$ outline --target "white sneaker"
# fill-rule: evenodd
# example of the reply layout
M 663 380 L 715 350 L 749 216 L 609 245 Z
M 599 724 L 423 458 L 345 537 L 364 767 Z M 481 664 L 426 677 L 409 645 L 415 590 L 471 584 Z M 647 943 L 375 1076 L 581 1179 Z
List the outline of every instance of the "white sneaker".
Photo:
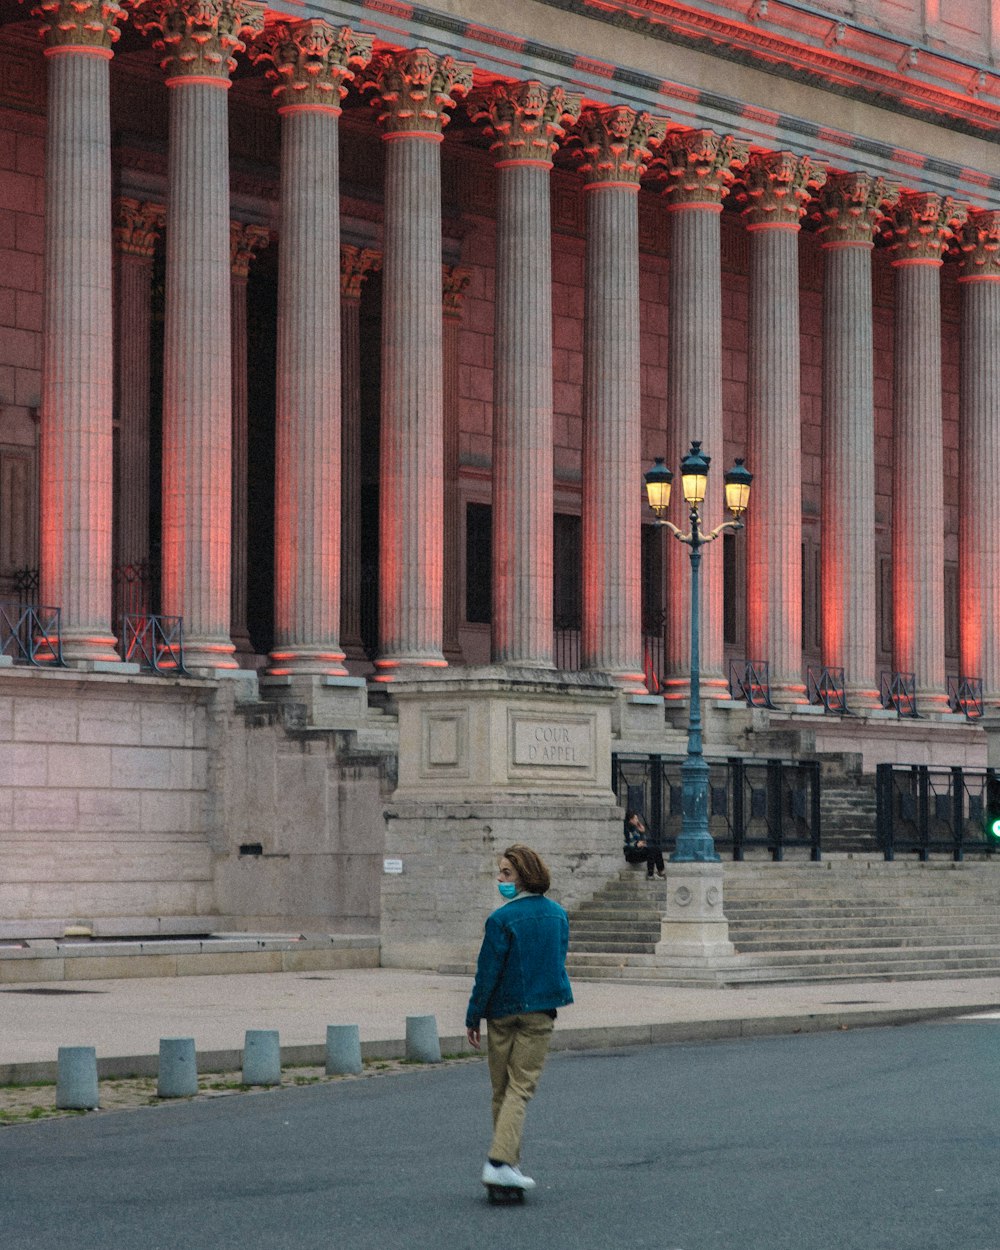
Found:
M 484 1166 L 481 1179 L 484 1185 L 530 1190 L 535 1188 L 536 1184 L 533 1179 L 522 1174 L 518 1167 L 504 1163 L 499 1165 L 494 1165 L 487 1160 Z

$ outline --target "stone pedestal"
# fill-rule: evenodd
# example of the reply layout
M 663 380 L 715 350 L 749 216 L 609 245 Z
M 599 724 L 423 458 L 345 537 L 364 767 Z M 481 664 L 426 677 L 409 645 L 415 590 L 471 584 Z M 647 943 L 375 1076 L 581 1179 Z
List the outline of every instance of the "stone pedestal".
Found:
M 382 963 L 387 966 L 438 967 L 474 959 L 487 913 L 500 902 L 495 889 L 496 861 L 508 846 L 519 841 L 536 848 L 552 869 L 552 897 L 569 909 L 591 896 L 620 868 L 620 810 L 611 789 L 611 711 L 616 692 L 609 677 L 581 673 L 556 676 L 550 671 L 498 666 L 484 669 L 450 669 L 429 681 L 396 683 L 391 687 L 399 719 L 399 771 L 397 788 L 386 810 L 386 869 L 382 881 Z
M 722 863 L 668 863 L 667 868 L 667 901 L 661 924 L 661 937 L 655 948 L 658 965 L 668 958 L 671 966 L 710 967 L 714 961 L 733 958 L 736 949 L 729 939 L 728 923 L 723 910 L 723 881 L 724 869 Z
M 295 673 L 283 675 L 268 674 L 259 678 L 259 687 L 264 698 L 296 705 L 302 710 L 291 716 L 285 715 L 285 724 L 293 723 L 312 729 L 357 729 L 366 722 L 368 714 L 367 685 L 365 678 L 324 674 Z

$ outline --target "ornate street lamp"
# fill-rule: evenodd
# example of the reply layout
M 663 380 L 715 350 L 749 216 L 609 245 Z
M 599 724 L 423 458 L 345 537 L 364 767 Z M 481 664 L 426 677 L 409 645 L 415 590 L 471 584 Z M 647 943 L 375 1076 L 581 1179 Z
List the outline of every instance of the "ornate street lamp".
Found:
M 693 441 L 689 452 L 681 460 L 682 491 L 689 510 L 690 530 L 686 534 L 666 518 L 673 474 L 660 457 L 644 476 L 648 501 L 657 521 L 690 548 L 691 578 L 691 636 L 690 691 L 687 756 L 682 767 L 682 828 L 671 860 L 675 862 L 702 862 L 720 860 L 708 827 L 709 768 L 703 756 L 700 688 L 700 622 L 699 573 L 702 548 L 725 531 L 743 529 L 742 515 L 748 506 L 752 476 L 740 458 L 724 476 L 726 506 L 733 516 L 706 534 L 701 531 L 700 509 L 706 494 L 710 457 L 702 453 L 700 441 Z

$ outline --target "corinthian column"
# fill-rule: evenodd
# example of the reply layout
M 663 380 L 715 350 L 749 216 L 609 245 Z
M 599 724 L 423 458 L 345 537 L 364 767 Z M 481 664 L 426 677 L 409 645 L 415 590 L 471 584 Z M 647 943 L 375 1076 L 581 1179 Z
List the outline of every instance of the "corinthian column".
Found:
M 156 240 L 165 220 L 164 207 L 121 196 L 114 201 L 114 237 L 117 259 L 117 275 L 115 309 L 115 407 L 118 429 L 118 453 L 115 468 L 115 526 L 113 560 L 116 570 L 131 569 L 130 576 L 139 577 L 149 558 L 149 431 L 151 296 L 153 259 Z M 130 605 L 131 610 L 149 610 L 147 601 Z M 150 587 L 142 586 L 144 599 Z
M 582 667 L 606 671 L 626 691 L 645 694 L 641 650 L 641 431 L 638 208 L 638 186 L 650 156 L 649 144 L 663 140 L 666 123 L 622 106 L 586 110 L 575 133 L 581 147 L 587 217 L 584 334 L 582 544 L 583 552 Z
M 750 275 L 748 421 L 749 431 L 747 459 L 757 477 L 759 498 L 767 502 L 748 511 L 748 643 L 753 656 L 769 660 L 772 697 L 781 702 L 803 702 L 801 590 L 801 453 L 798 244 L 801 216 L 810 193 L 824 184 L 826 173 L 813 167 L 808 158 L 783 152 L 751 155 L 745 174 L 747 201 L 744 214 L 750 239 Z
M 33 12 L 40 18 L 48 64 L 40 496 L 41 537 L 40 594 L 43 605 L 60 607 L 63 656 L 71 662 L 118 662 L 111 625 L 112 462 L 113 458 L 111 192 L 109 67 L 121 9 L 116 0 L 43 0 Z
M 963 253 L 962 272 L 959 280 L 963 291 L 959 433 L 959 478 L 962 484 L 962 505 L 959 510 L 959 626 L 961 675 L 982 677 L 984 699 L 995 705 L 1000 699 L 1000 551 L 1000 439 L 1000 211 L 972 210 L 960 237 Z
M 361 635 L 361 385 L 360 304 L 362 284 L 367 274 L 381 269 L 381 254 L 375 250 L 341 244 L 340 290 L 342 405 L 341 438 L 341 604 L 340 637 L 347 658 L 357 660 L 365 659 Z
M 443 584 L 443 651 L 450 664 L 461 659 L 458 631 L 460 570 L 459 537 L 461 530 L 459 487 L 459 341 L 464 292 L 471 279 L 471 271 L 465 267 L 454 265 L 443 267 L 443 375 L 444 533 L 443 556 L 445 574 Z
M 338 120 L 346 83 L 371 58 L 371 38 L 315 18 L 269 29 L 264 52 L 274 63 L 275 95 L 282 120 L 281 213 L 278 302 L 275 483 L 275 641 L 270 660 L 270 673 L 347 676 L 340 640 L 340 585 L 341 383 L 340 360 Z
M 269 240 L 269 231 L 263 226 L 232 222 L 230 239 L 231 289 L 232 395 L 232 487 L 230 633 L 238 658 L 250 662 L 254 656 L 247 625 L 248 521 L 248 408 L 247 345 L 247 287 L 250 264 L 256 252 L 266 246 Z
M 552 566 L 553 544 L 552 339 L 550 176 L 554 151 L 564 133 L 563 122 L 580 114 L 580 96 L 568 97 L 562 88 L 527 82 L 495 85 L 469 109 L 491 138 L 498 178 L 493 421 L 493 660 L 515 666 L 553 667 Z
M 262 29 L 264 6 L 243 0 L 151 0 L 141 9 L 140 25 L 158 32 L 170 102 L 169 134 L 163 413 L 162 599 L 165 612 L 184 616 L 185 659 L 191 668 L 236 668 L 230 637 L 232 394 L 229 173 L 227 92 L 242 34 Z
M 735 140 L 705 130 L 669 136 L 652 168 L 662 180 L 670 221 L 670 260 L 668 298 L 668 421 L 666 460 L 676 469 L 693 440 L 700 440 L 708 453 L 718 459 L 723 456 L 721 265 L 720 238 L 721 204 L 738 168 L 746 162 L 746 147 Z M 666 545 L 667 602 L 664 671 L 665 699 L 672 701 L 688 698 L 691 648 L 690 617 L 690 578 L 687 549 L 670 539 Z M 701 689 L 704 697 L 725 697 L 728 686 L 723 672 L 722 561 L 716 552 L 701 567 Z M 706 498 L 702 513 L 706 530 L 722 520 L 721 488 Z
M 899 194 L 881 179 L 862 173 L 831 173 L 820 196 L 825 272 L 823 315 L 823 383 L 821 528 L 823 584 L 822 637 L 824 666 L 844 668 L 846 701 L 852 709 L 879 706 L 879 691 L 875 668 L 876 640 L 875 457 L 871 258 L 874 232 Z
M 943 603 L 944 535 L 940 283 L 943 244 L 955 226 L 965 221 L 966 209 L 935 194 L 903 193 L 892 216 L 896 301 L 894 372 L 893 572 L 894 664 L 897 671 L 914 672 L 918 705 L 922 712 L 947 712 Z
M 382 338 L 380 570 L 380 656 L 376 659 L 377 681 L 390 681 L 401 667 L 443 667 L 442 634 L 443 520 L 441 216 L 440 144 L 448 110 L 472 85 L 472 67 L 422 49 L 377 55 L 364 85 L 375 91 L 386 145 Z

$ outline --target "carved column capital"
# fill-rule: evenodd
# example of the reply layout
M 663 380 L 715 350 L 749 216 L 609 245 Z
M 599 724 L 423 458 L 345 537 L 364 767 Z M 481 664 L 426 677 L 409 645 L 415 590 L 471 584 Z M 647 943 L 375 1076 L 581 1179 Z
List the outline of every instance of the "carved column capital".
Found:
M 161 63 L 168 80 L 186 78 L 208 78 L 227 83 L 236 66 L 235 53 L 245 51 L 244 34 L 254 35 L 264 29 L 264 4 L 246 0 L 138 0 L 136 26 L 146 33 L 158 33 L 153 46 L 166 53 Z
M 165 225 L 166 215 L 164 206 L 148 202 L 143 202 L 134 197 L 120 196 L 113 200 L 113 238 L 117 251 L 123 255 L 148 259 L 153 256 L 157 237 Z
M 940 261 L 947 243 L 964 223 L 968 212 L 967 206 L 947 197 L 943 197 L 934 193 L 903 192 L 890 215 L 893 265 L 914 261 Z
M 245 281 L 248 277 L 250 264 L 255 254 L 270 243 L 270 232 L 266 227 L 255 224 L 249 224 L 233 221 L 230 225 L 230 262 L 232 277 Z
M 667 136 L 651 166 L 652 170 L 661 183 L 664 196 L 672 205 L 693 204 L 721 204 L 735 177 L 735 171 L 745 165 L 748 154 L 746 145 L 730 136 L 721 136 L 710 130 L 702 130 L 673 133 Z
M 281 110 L 296 106 L 327 107 L 339 110 L 340 102 L 346 92 L 345 84 L 371 61 L 373 35 L 355 32 L 347 26 L 337 27 L 322 19 L 311 18 L 296 22 L 281 22 L 267 27 L 250 54 L 254 61 L 270 61 L 274 67 L 267 72 L 267 78 L 276 84 L 272 92 Z
M 662 142 L 666 132 L 666 119 L 638 112 L 626 106 L 609 106 L 583 110 L 572 137 L 578 146 L 579 169 L 590 184 L 607 183 L 624 183 L 638 186 L 651 157 L 651 146 Z
M 446 318 L 461 319 L 464 293 L 471 279 L 472 273 L 470 269 L 457 265 L 445 265 L 442 270 L 443 286 L 443 313 Z
M 376 250 L 369 248 L 360 248 L 353 245 L 342 244 L 340 248 L 340 289 L 342 299 L 356 302 L 360 300 L 362 283 L 369 273 L 380 271 L 382 266 L 382 254 Z
M 565 123 L 576 119 L 581 112 L 582 96 L 568 93 L 560 86 L 548 87 L 534 79 L 517 83 L 498 83 L 486 91 L 475 95 L 470 102 L 469 111 L 473 121 L 482 123 L 485 132 L 492 140 L 490 148 L 499 163 L 516 161 L 551 164 L 554 153 L 565 132 Z
M 970 209 L 967 218 L 958 235 L 962 256 L 960 281 L 967 281 L 979 278 L 1000 279 L 1000 210 Z
M 823 186 L 827 177 L 826 171 L 815 166 L 809 157 L 796 155 L 789 152 L 755 152 L 750 155 L 743 177 L 744 190 L 741 196 L 743 214 L 749 228 L 785 225 L 798 227 L 807 202 L 815 191 Z
M 40 19 L 40 32 L 49 51 L 64 48 L 87 48 L 110 49 L 120 36 L 117 24 L 126 15 L 117 0 L 41 0 L 32 10 L 32 15 Z
M 361 84 L 362 89 L 373 92 L 373 105 L 379 109 L 379 119 L 387 136 L 410 133 L 439 135 L 448 121 L 447 110 L 455 106 L 456 98 L 466 95 L 472 87 L 473 64 L 455 61 L 451 56 L 438 56 L 423 47 L 399 52 L 381 52 L 373 58 Z
M 875 231 L 899 198 L 900 188 L 879 177 L 862 172 L 834 172 L 829 175 L 819 197 L 821 218 L 819 232 L 823 237 L 823 246 L 832 246 L 843 243 L 872 243 Z

